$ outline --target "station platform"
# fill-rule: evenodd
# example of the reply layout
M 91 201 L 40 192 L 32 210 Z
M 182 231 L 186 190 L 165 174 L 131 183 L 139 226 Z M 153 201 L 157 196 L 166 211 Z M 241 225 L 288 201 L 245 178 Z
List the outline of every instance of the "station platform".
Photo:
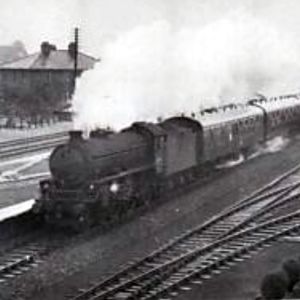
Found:
M 5 220 L 16 216 L 24 213 L 30 210 L 31 210 L 32 207 L 35 201 L 34 199 L 28 199 L 28 200 L 21 202 L 17 204 L 11 205 L 6 207 L 0 208 L 0 222 L 1 222 Z
M 0 162 L 0 221 L 7 216 L 11 216 L 15 210 L 16 215 L 32 206 L 32 199 L 37 198 L 39 186 L 39 181 L 49 177 L 48 160 L 50 152 L 49 150 L 48 152 L 31 154 L 20 158 L 16 158 Z

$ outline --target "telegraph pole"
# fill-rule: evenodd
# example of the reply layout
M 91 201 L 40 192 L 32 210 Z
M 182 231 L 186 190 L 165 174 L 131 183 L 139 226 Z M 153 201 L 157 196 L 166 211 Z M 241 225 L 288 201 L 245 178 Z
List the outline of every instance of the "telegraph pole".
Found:
M 76 78 L 78 74 L 78 49 L 79 31 L 78 27 L 75 27 L 74 34 L 74 67 L 73 84 L 73 93 L 75 92 L 76 84 Z

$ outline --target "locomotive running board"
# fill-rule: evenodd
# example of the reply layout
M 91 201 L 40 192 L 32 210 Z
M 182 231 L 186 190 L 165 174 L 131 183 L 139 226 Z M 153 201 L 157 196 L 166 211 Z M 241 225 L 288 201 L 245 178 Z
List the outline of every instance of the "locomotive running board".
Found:
M 135 174 L 140 172 L 145 171 L 152 169 L 154 170 L 154 165 L 152 164 L 141 167 L 132 169 L 127 171 L 123 171 L 119 173 L 116 175 L 109 176 L 104 178 L 100 180 L 96 180 L 92 183 L 103 184 L 110 182 L 110 181 L 125 177 L 126 176 Z

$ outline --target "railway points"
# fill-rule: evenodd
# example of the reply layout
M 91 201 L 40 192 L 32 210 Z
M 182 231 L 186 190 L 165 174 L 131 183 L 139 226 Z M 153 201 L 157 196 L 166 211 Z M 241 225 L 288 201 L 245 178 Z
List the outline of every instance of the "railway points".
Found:
M 123 299 L 137 298 L 142 299 L 156 299 L 168 295 L 172 289 L 177 290 L 181 281 L 189 283 L 188 278 L 197 277 L 199 282 L 212 277 L 213 273 L 219 273 L 224 265 L 228 267 L 233 260 L 241 261 L 252 252 L 283 235 L 299 229 L 299 212 L 264 222 L 259 220 L 263 215 L 287 201 L 297 201 L 300 196 L 299 191 L 300 181 L 285 185 L 298 175 L 300 164 L 288 172 L 280 176 L 248 198 L 241 201 L 241 205 L 234 205 L 232 210 L 226 210 L 199 227 L 187 232 L 144 259 L 139 261 L 74 298 L 74 300 L 99 299 L 117 299 L 122 294 Z M 250 240 L 234 241 L 245 234 L 255 230 L 256 227 L 258 231 Z M 176 268 L 178 262 L 178 270 L 189 270 L 172 275 L 174 271 L 168 271 L 171 266 Z M 287 221 L 287 226 L 280 227 L 281 220 Z M 201 262 L 197 268 L 194 260 L 200 260 Z M 207 255 L 214 258 L 203 260 Z M 274 231 L 269 229 L 269 225 L 275 227 Z M 155 277 L 155 282 L 151 283 L 151 277 Z M 226 241 L 231 245 L 226 249 Z M 295 222 L 291 221 L 294 216 L 297 218 Z M 204 274 L 200 277 L 196 271 Z M 193 265 L 188 266 L 187 260 Z M 251 227 L 246 227 L 251 221 Z M 254 220 L 258 225 L 253 225 Z M 233 246 L 230 244 L 233 239 Z
M 20 158 L 7 160 L 7 161 L 0 163 L 0 171 L 1 169 L 0 178 L 0 183 L 11 182 L 28 179 L 36 177 L 37 178 L 48 174 L 48 170 L 47 161 L 50 153 L 48 151 L 40 154 L 33 154 Z

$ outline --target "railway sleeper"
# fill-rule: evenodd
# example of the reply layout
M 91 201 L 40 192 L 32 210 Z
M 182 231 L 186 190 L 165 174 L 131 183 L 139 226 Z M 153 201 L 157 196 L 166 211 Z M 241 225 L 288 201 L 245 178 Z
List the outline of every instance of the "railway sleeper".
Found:
M 9 278 L 13 278 L 16 276 L 14 274 L 10 273 L 8 274 L 4 274 L 3 277 L 6 278 L 11 279 Z
M 134 293 L 140 290 L 141 288 L 141 286 L 136 284 L 137 285 L 133 285 L 128 288 L 126 288 L 126 291 L 130 293 Z
M 272 232 L 269 232 L 268 234 L 262 231 L 258 232 L 257 232 L 252 235 L 255 237 L 267 237 L 268 235 L 272 235 Z
M 216 234 L 215 232 L 205 232 L 202 236 L 202 238 L 206 239 L 205 238 L 209 240 L 215 239 L 217 235 Z
M 245 243 L 249 242 L 247 243 L 250 244 L 253 242 L 246 240 L 248 241 L 235 241 L 230 243 L 230 248 L 235 249 L 239 247 L 243 247 L 245 244 Z M 226 245 L 225 247 L 227 248 Z
M 216 261 L 212 262 L 208 263 L 210 264 L 204 265 L 201 264 L 194 267 L 193 270 L 194 271 L 196 270 L 200 272 L 204 271 L 208 273 L 217 268 L 222 264 L 222 261 Z
M 187 239 L 189 240 L 189 241 L 197 243 L 202 241 L 202 236 L 197 236 L 199 237 L 196 236 L 192 238 Z
M 227 257 L 228 255 L 228 253 L 221 253 L 219 254 L 213 254 L 211 258 L 209 259 L 212 261 L 216 261 Z
M 263 241 L 265 236 L 263 237 L 259 236 L 255 236 L 251 235 L 253 236 L 246 236 L 242 238 L 244 239 L 240 239 L 236 241 L 231 241 L 229 245 L 232 245 L 229 247 L 235 248 L 240 245 L 242 244 L 243 245 L 244 243 L 255 244 L 260 241 Z
M 229 270 L 230 268 L 230 266 L 225 264 L 221 265 L 219 267 L 220 270 Z
M 240 221 L 249 217 L 249 213 L 245 211 L 243 212 L 237 212 L 237 213 L 236 215 L 231 217 L 232 218 L 238 220 L 236 221 Z
M 201 277 L 203 279 L 208 280 L 206 279 L 211 279 L 212 275 L 208 274 L 202 274 Z
M 232 215 L 230 215 L 223 221 L 226 222 L 232 222 L 234 224 L 241 222 L 243 220 L 248 217 L 248 213 L 247 215 L 244 211 L 243 213 L 236 211 L 238 212 L 232 212 Z
M 228 220 L 226 222 L 218 224 L 217 227 L 223 229 L 229 229 L 235 226 L 237 225 L 235 224 L 239 223 L 235 221 L 235 222 Z
M 18 276 L 22 274 L 23 274 L 24 271 L 16 270 L 11 273 L 12 274 L 15 276 Z
M 169 296 L 175 297 L 179 295 L 179 292 L 175 291 L 173 291 L 169 293 L 171 295 Z M 161 300 L 165 298 L 160 298 L 160 300 Z
M 178 272 L 171 275 L 168 279 L 168 281 L 174 281 L 176 282 L 181 279 L 186 275 L 186 272 L 180 271 L 182 272 Z
M 203 281 L 198 279 L 199 280 L 196 279 L 194 280 L 189 281 L 193 284 L 199 285 L 203 284 Z
M 196 245 L 194 244 L 198 245 L 201 244 L 206 244 L 211 241 L 211 239 L 200 237 L 198 238 L 193 240 L 189 242 L 191 244 Z M 187 242 L 183 242 L 184 244 L 188 244 Z
M 191 249 L 195 248 L 195 245 L 196 247 L 198 243 L 191 241 L 187 241 L 183 243 L 182 242 L 181 248 L 193 248 Z
M 216 248 L 217 253 L 221 253 L 222 255 L 222 253 L 226 254 L 231 253 L 235 251 L 236 250 L 231 248 L 227 249 L 223 248 L 218 248 L 217 250 Z
M 239 247 L 240 243 L 239 245 L 235 244 L 232 245 L 232 244 L 228 245 L 224 245 L 219 248 L 224 249 L 224 251 L 233 252 L 235 252 L 240 246 Z
M 212 272 L 213 274 L 218 275 L 222 273 L 223 272 L 219 269 L 214 269 L 216 270 L 212 270 Z
M 205 261 L 203 261 L 199 263 L 198 264 L 197 268 L 200 269 L 205 268 L 211 265 L 211 262 Z
M 271 229 L 265 228 L 267 229 L 262 229 L 260 232 L 265 234 L 269 234 L 267 235 L 272 234 L 270 235 L 274 234 L 274 230 L 272 229 Z
M 229 260 L 223 263 L 227 264 L 225 265 L 232 267 L 230 266 L 235 266 L 236 264 L 237 263 L 233 261 L 229 261 Z
M 149 269 L 155 268 L 161 265 L 160 263 L 154 263 L 156 262 L 150 263 L 146 262 L 143 267 L 141 267 L 140 266 L 139 271 L 143 273 L 149 271 Z
M 215 235 L 220 234 L 224 232 L 224 228 L 222 228 L 218 226 L 219 227 L 215 227 L 211 228 L 209 232 L 207 232 Z
M 179 247 L 194 246 L 196 243 L 197 245 L 197 242 L 188 240 L 189 241 L 185 241 L 180 244 Z
M 185 291 L 190 291 L 192 288 L 188 286 L 182 286 L 181 285 L 180 290 Z
M 206 258 L 204 258 L 204 261 L 210 263 L 215 263 L 215 262 L 220 260 L 221 257 L 224 257 L 224 255 L 222 256 L 223 255 L 217 256 L 218 255 L 214 255 L 210 256 Z
M 120 292 L 118 293 L 112 297 L 110 297 L 108 298 L 112 300 L 116 299 L 119 300 L 128 299 L 129 296 L 131 296 L 131 293 L 125 292 Z

